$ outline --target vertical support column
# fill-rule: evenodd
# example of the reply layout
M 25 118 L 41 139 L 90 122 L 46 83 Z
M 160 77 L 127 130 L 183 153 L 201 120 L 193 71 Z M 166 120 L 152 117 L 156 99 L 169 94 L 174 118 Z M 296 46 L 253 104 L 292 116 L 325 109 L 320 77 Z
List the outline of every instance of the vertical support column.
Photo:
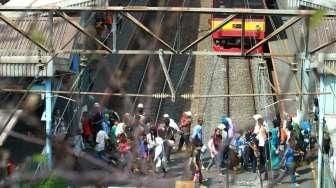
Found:
M 52 79 L 50 78 L 46 78 L 45 81 L 45 90 L 46 94 L 45 101 L 46 124 L 46 144 L 45 148 L 47 160 L 47 164 L 49 171 L 50 169 L 51 171 L 53 162 L 52 161 L 52 146 L 51 139 L 52 119 L 52 100 L 53 100 L 51 92 L 52 88 Z M 51 56 L 53 56 L 53 12 L 49 12 L 49 16 L 48 20 L 49 24 L 48 30 L 49 28 L 49 47 L 51 50 Z
M 245 15 L 242 15 L 242 25 L 241 40 L 241 54 L 244 55 L 245 51 L 245 47 L 244 49 L 245 43 L 244 39 L 245 37 Z
M 115 53 L 117 49 L 116 43 L 117 45 L 117 21 L 118 21 L 117 19 L 118 13 L 116 12 L 113 13 L 112 27 L 112 31 L 113 41 L 112 40 L 113 44 L 112 49 Z
M 177 22 L 176 28 L 177 26 L 177 35 L 176 48 L 179 52 L 181 48 L 181 36 L 182 32 L 181 34 L 182 30 L 181 32 L 182 20 L 181 13 L 178 13 L 177 17 L 177 21 L 176 24 Z
M 50 78 L 45 80 L 45 89 L 46 93 L 45 102 L 46 123 L 46 144 L 45 148 L 47 160 L 48 169 L 51 170 L 52 168 L 52 150 L 51 137 L 52 119 L 52 93 L 51 95 L 52 82 Z
M 310 85 L 311 80 L 310 75 L 311 77 L 310 70 L 310 64 L 308 44 L 309 42 L 309 17 L 305 17 L 305 25 L 304 48 L 304 52 L 302 55 L 301 77 L 301 93 L 307 93 L 311 91 L 311 83 Z M 303 95 L 300 96 L 300 108 L 301 120 L 306 120 L 309 107 L 310 99 L 311 97 L 308 95 L 301 96 Z
M 322 188 L 322 167 L 323 155 L 322 150 L 323 142 L 323 138 L 324 114 L 324 109 L 322 108 L 326 108 L 321 104 L 326 104 L 325 101 L 325 95 L 320 95 L 319 98 L 319 114 L 318 133 L 318 166 L 317 179 L 317 183 L 316 188 Z M 323 76 L 324 75 L 320 76 L 320 92 L 324 92 L 324 81 Z
M 172 83 L 171 79 L 169 75 L 169 72 L 166 66 L 163 55 L 163 51 L 161 48 L 159 51 L 159 58 L 162 68 L 164 72 L 164 74 L 168 83 L 169 89 L 170 87 L 171 95 L 171 101 L 174 102 L 175 102 L 176 92 Z

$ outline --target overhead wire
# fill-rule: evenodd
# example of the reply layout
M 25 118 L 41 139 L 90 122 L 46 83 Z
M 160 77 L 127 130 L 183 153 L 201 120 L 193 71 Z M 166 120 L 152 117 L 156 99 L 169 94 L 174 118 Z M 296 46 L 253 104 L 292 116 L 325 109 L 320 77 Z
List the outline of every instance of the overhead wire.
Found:
M 157 124 L 159 117 L 159 115 L 160 113 L 163 100 L 163 98 L 161 98 L 158 106 L 155 119 L 154 124 L 155 125 Z M 173 45 L 174 49 L 176 45 L 179 45 L 178 39 L 179 39 L 178 33 L 176 33 L 174 38 Z M 168 66 L 168 70 L 169 72 L 171 67 L 173 56 L 174 55 L 170 55 L 169 58 Z M 166 79 L 165 80 L 162 90 L 161 91 L 162 94 L 164 92 L 168 83 Z M 182 14 L 180 15 L 179 16 L 179 23 L 176 24 L 178 24 L 182 22 L 183 14 Z M 186 1 L 186 0 L 183 0 L 182 5 L 184 8 Z M 163 20 L 164 19 L 160 20 L 163 21 Z M 180 32 L 182 32 L 181 30 Z
M 56 134 L 58 128 L 61 122 L 64 117 L 66 111 L 69 106 L 69 105 L 72 100 L 71 100 L 74 95 L 75 92 L 78 92 L 74 90 L 77 85 L 79 82 L 85 70 L 89 67 L 92 62 L 89 62 L 85 67 L 85 68 L 81 70 L 81 71 L 77 76 L 76 74 L 76 79 L 73 84 L 70 90 L 71 91 L 71 95 L 68 99 L 65 108 L 64 108 L 60 117 L 54 128 L 54 134 Z M 95 12 L 92 12 L 88 20 L 83 24 L 85 28 L 88 24 L 89 24 L 94 17 L 95 16 Z M 86 91 L 87 91 L 95 80 L 95 78 L 99 75 L 98 72 L 96 72 L 94 77 L 90 82 L 85 90 Z M 77 114 L 75 113 L 73 113 L 73 114 L 70 121 L 68 122 L 69 124 L 66 129 L 68 133 L 68 131 L 72 123 L 72 122 Z M 77 36 L 80 32 L 81 31 L 77 31 L 77 32 L 63 47 L 63 48 L 73 40 L 75 36 Z M 110 36 L 111 35 L 107 35 L 103 40 L 104 43 Z M 129 0 L 128 4 L 132 3 L 133 0 Z M 79 104 L 80 106 L 80 103 L 76 103 L 77 107 L 76 107 L 77 109 Z M 81 99 L 80 101 L 82 101 Z M 112 33 L 112 30 L 111 31 Z

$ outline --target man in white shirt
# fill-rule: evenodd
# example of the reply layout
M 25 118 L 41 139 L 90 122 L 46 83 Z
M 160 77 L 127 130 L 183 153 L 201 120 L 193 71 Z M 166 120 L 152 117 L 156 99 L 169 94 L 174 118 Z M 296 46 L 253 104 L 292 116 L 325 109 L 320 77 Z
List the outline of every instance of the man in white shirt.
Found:
M 101 129 L 97 134 L 96 139 L 96 146 L 95 148 L 97 152 L 97 156 L 99 159 L 103 159 L 103 155 L 105 148 L 105 143 L 107 139 L 109 139 L 108 135 L 107 134 L 104 130 Z

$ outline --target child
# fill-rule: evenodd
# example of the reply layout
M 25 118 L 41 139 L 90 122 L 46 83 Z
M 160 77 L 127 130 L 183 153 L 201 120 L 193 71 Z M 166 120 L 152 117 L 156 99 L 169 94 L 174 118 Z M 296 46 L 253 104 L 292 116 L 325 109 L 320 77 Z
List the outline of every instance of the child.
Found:
M 118 138 L 117 142 L 118 144 L 118 151 L 120 155 L 120 160 L 124 162 L 126 161 L 126 156 L 129 151 L 130 147 L 125 133 L 122 133 Z
M 237 137 L 235 142 L 236 146 L 236 149 L 238 153 L 238 158 L 239 156 L 241 166 L 244 166 L 243 153 L 245 150 L 245 139 L 243 135 L 243 131 L 241 129 L 239 132 L 239 136 Z
M 260 173 L 259 169 L 260 171 L 260 156 L 261 156 L 258 146 L 258 140 L 254 138 L 251 144 L 251 147 L 253 151 L 253 155 L 252 159 L 253 159 L 252 163 L 252 167 L 253 173 L 257 173 L 256 172 L 257 169 Z
M 201 152 L 201 147 L 197 146 L 199 147 L 193 147 L 191 158 L 191 166 L 190 166 L 192 173 L 194 183 L 198 181 L 200 184 L 204 181 L 203 180 L 201 169 L 202 166 L 200 158 Z
M 149 150 L 147 141 L 146 136 L 145 134 L 142 134 L 139 139 L 140 139 L 139 142 L 140 147 L 139 148 L 139 155 L 141 160 L 147 160 L 147 159 L 149 155 Z

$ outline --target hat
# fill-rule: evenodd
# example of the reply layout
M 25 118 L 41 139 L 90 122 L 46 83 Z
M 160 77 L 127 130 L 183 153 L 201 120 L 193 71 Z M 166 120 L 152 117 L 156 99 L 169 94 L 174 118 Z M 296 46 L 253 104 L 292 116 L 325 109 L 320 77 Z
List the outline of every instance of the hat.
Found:
M 264 118 L 259 114 L 255 114 L 254 116 L 253 114 L 253 118 L 256 122 L 259 118 L 260 119 Z
M 137 106 L 137 108 L 143 108 L 144 107 L 142 103 L 139 103 Z
M 224 130 L 226 128 L 224 124 L 218 124 L 217 128 L 221 130 Z
M 228 126 L 229 125 L 228 118 L 227 116 L 222 116 L 220 119 L 220 123 L 226 125 L 224 126 Z
M 163 117 L 165 118 L 169 118 L 169 114 L 164 114 Z
M 191 117 L 192 116 L 192 112 L 190 111 L 186 111 L 185 114 L 186 116 Z

